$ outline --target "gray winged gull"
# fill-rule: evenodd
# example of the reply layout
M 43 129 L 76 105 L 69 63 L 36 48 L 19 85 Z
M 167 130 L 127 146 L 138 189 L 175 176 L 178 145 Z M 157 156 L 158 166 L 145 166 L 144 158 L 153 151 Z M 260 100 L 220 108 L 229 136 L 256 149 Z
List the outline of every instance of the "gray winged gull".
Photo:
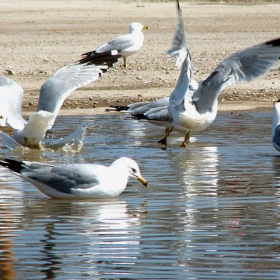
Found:
M 47 130 L 51 128 L 64 101 L 73 91 L 96 80 L 116 62 L 120 56 L 117 51 L 109 51 L 89 58 L 85 61 L 82 59 L 74 63 L 64 67 L 59 70 L 44 83 L 41 88 L 36 112 L 30 115 L 28 122 L 22 116 L 22 105 L 23 89 L 17 83 L 6 77 L 0 75 L 0 126 L 11 126 L 13 129 L 13 138 L 21 145 L 29 147 L 38 147 L 45 136 Z
M 145 186 L 148 187 L 148 183 L 142 176 L 138 165 L 132 158 L 122 157 L 113 162 L 109 167 L 97 164 L 78 163 L 74 164 L 62 164 L 54 166 L 45 163 L 25 161 L 17 161 L 12 159 L 0 158 L 0 164 L 18 176 L 32 184 L 47 196 L 55 198 L 61 198 L 65 199 L 69 198 L 80 199 L 103 198 L 117 197 L 123 192 L 126 187 L 129 177 L 134 177 Z
M 101 53 L 113 50 L 118 50 L 120 54 L 121 54 L 123 58 L 124 64 L 125 69 L 127 65 L 126 62 L 126 57 L 130 56 L 134 54 L 139 50 L 140 50 L 143 44 L 144 40 L 144 35 L 142 32 L 143 29 L 148 29 L 148 27 L 138 22 L 134 22 L 130 24 L 129 29 L 129 33 L 124 35 L 119 36 L 113 39 L 101 46 L 96 49 L 96 50 L 88 52 L 83 54 L 85 57 L 90 57 L 95 55 Z
M 169 55 L 177 57 L 176 65 L 182 69 L 175 88 L 171 93 L 169 99 L 164 98 L 158 107 L 155 102 L 150 104 L 150 108 L 146 103 L 146 109 L 139 114 L 137 111 L 134 115 L 133 108 L 137 108 L 137 104 L 132 104 L 127 108 L 130 115 L 134 116 L 138 119 L 145 119 L 152 123 L 165 126 L 167 129 L 166 136 L 157 142 L 167 145 L 167 138 L 173 130 L 183 133 L 185 137 L 181 145 L 184 148 L 189 140 L 190 134 L 207 128 L 216 118 L 218 107 L 218 98 L 221 93 L 226 87 L 236 83 L 244 82 L 248 82 L 263 75 L 273 68 L 277 63 L 280 57 L 280 37 L 245 49 L 235 53 L 222 61 L 205 80 L 203 80 L 198 83 L 192 79 L 194 72 L 191 54 L 186 42 L 186 37 L 182 13 L 178 0 L 177 1 L 177 6 L 179 18 L 179 23 L 173 40 L 171 49 L 168 52 Z

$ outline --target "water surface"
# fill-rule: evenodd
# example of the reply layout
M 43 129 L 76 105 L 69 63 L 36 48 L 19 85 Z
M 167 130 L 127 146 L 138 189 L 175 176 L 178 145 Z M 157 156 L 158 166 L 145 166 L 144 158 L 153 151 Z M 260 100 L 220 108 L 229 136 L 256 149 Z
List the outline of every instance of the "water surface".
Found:
M 280 220 L 279 216 L 280 200 L 280 160 L 279 153 L 270 145 L 272 112 L 232 113 L 219 113 L 217 119 L 210 128 L 191 137 L 191 142 L 186 149 L 178 147 L 183 138 L 175 133 L 169 140 L 167 150 L 156 143 L 164 134 L 164 129 L 147 123 L 128 120 L 118 115 L 76 116 L 63 116 L 59 118 L 49 138 L 66 135 L 80 124 L 85 123 L 89 126 L 81 152 L 43 151 L 17 151 L 3 150 L 1 155 L 14 156 L 20 159 L 57 163 L 76 162 L 97 162 L 108 165 L 119 156 L 128 156 L 137 160 L 143 175 L 150 183 L 148 190 L 134 180 L 130 180 L 127 188 L 118 198 L 104 200 L 68 201 L 49 199 L 32 186 L 4 169 L 0 168 L 0 279 L 280 279 Z

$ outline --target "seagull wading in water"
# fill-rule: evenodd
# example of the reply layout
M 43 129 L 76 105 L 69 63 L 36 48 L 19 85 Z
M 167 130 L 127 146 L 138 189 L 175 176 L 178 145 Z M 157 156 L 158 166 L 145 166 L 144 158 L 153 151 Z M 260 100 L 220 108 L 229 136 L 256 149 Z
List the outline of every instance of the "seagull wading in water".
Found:
M 163 98 L 141 107 L 139 103 L 132 104 L 125 108 L 117 108 L 117 110 L 128 110 L 130 115 L 137 119 L 144 119 L 154 124 L 164 126 L 168 129 L 165 137 L 157 142 L 167 145 L 167 139 L 173 129 L 186 135 L 180 147 L 185 147 L 188 141 L 191 133 L 197 132 L 207 128 L 216 118 L 218 107 L 218 98 L 220 94 L 227 86 L 241 82 L 248 82 L 266 73 L 275 66 L 280 57 L 280 38 L 274 39 L 261 44 L 250 47 L 233 54 L 221 62 L 206 79 L 198 83 L 192 79 L 194 72 L 192 64 L 192 58 L 186 42 L 186 37 L 181 9 L 177 0 L 179 23 L 173 40 L 172 47 L 167 53 L 173 57 L 177 57 L 176 66 L 182 69 L 176 85 L 169 98 Z
M 250 81 L 264 74 L 276 65 L 280 57 L 280 38 L 274 39 L 261 44 L 250 47 L 235 53 L 221 62 L 207 78 L 199 83 L 197 89 L 189 87 L 193 74 L 192 58 L 186 44 L 186 38 L 181 10 L 179 5 L 179 1 L 177 0 L 177 4 L 179 16 L 179 25 L 173 41 L 173 45 L 171 49 L 168 53 L 172 56 L 178 56 L 177 63 L 179 66 L 183 59 L 181 72 L 176 87 L 170 95 L 168 109 L 171 126 L 165 137 L 158 142 L 166 145 L 166 139 L 174 128 L 179 127 L 180 132 L 185 127 L 185 138 L 181 146 L 184 147 L 189 140 L 190 133 L 199 131 L 208 127 L 216 118 L 218 107 L 218 98 L 221 92 L 228 86 L 240 82 Z
M 97 198 L 104 198 L 117 197 L 123 192 L 126 187 L 129 177 L 134 177 L 145 186 L 148 187 L 148 183 L 142 176 L 137 163 L 130 158 L 122 157 L 113 162 L 109 167 L 97 164 L 78 163 L 74 164 L 62 164 L 54 166 L 45 163 L 25 161 L 20 161 L 4 158 L 0 158 L 0 164 L 23 179 L 31 183 L 42 192 L 49 197 L 65 199 L 70 198 L 84 199 Z
M 142 47 L 144 40 L 144 35 L 142 32 L 143 29 L 148 29 L 148 27 L 141 24 L 142 23 L 136 22 L 134 22 L 130 24 L 129 29 L 129 33 L 124 35 L 119 36 L 113 39 L 107 43 L 97 48 L 95 51 L 92 51 L 82 54 L 86 57 L 84 58 L 94 56 L 101 53 L 114 50 L 118 50 L 120 54 L 121 54 L 123 58 L 124 64 L 125 69 L 127 65 L 126 62 L 126 57 L 127 57 L 136 53 Z
M 82 59 L 59 70 L 44 83 L 41 88 L 37 108 L 37 112 L 30 115 L 28 122 L 22 116 L 22 107 L 23 89 L 17 83 L 6 77 L 0 75 L 0 126 L 9 126 L 13 128 L 13 138 L 20 144 L 32 148 L 40 147 L 41 142 L 44 138 L 47 130 L 52 127 L 64 101 L 73 91 L 96 80 L 105 72 L 116 63 L 121 56 L 118 53 L 118 51 L 109 51 L 89 58 L 85 61 Z

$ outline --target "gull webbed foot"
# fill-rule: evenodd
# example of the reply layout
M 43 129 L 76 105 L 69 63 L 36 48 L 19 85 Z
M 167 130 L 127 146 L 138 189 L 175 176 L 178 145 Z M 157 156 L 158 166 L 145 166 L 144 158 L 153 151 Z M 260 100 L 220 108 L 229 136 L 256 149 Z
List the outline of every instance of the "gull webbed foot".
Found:
M 167 147 L 167 137 L 169 136 L 173 129 L 173 127 L 169 128 L 171 129 L 167 128 L 165 129 L 166 133 L 165 137 L 158 141 L 157 142 L 163 145 L 166 145 Z
M 185 136 L 184 140 L 180 146 L 181 147 L 187 147 L 187 144 L 185 143 L 189 143 L 190 135 L 190 131 L 188 131 L 188 132 Z
M 167 137 L 166 137 L 162 138 L 163 139 L 156 141 L 159 143 L 163 145 L 167 146 Z

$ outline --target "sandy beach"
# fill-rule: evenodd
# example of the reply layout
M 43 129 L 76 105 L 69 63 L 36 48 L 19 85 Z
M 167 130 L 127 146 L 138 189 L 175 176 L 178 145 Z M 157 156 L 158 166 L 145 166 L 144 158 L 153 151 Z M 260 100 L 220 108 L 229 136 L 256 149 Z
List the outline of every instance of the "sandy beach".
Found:
M 125 105 L 137 101 L 150 100 L 169 95 L 175 85 L 180 72 L 175 66 L 175 60 L 165 55 L 171 44 L 177 22 L 177 14 L 175 1 L 129 1 L 95 0 L 67 1 L 3 0 L 0 4 L 1 63 L 0 70 L 1 75 L 8 76 L 24 88 L 23 108 L 25 113 L 35 110 L 40 87 L 48 77 L 64 66 L 80 59 L 82 53 L 95 49 L 115 36 L 127 33 L 129 24 L 134 21 L 138 21 L 148 26 L 149 30 L 144 30 L 145 40 L 143 48 L 136 54 L 128 58 L 128 68 L 123 68 L 121 60 L 99 80 L 72 93 L 62 106 L 61 114 L 92 114 L 103 113 L 105 108 L 111 105 Z M 196 71 L 195 76 L 197 80 L 207 77 L 220 61 L 232 53 L 242 49 L 280 36 L 279 16 L 280 2 L 219 2 L 181 1 L 187 36 L 188 44 L 191 50 Z M 272 108 L 272 101 L 280 99 L 280 63 L 267 74 L 249 83 L 244 83 L 232 86 L 223 91 L 219 99 L 219 110 L 247 110 L 257 108 Z

